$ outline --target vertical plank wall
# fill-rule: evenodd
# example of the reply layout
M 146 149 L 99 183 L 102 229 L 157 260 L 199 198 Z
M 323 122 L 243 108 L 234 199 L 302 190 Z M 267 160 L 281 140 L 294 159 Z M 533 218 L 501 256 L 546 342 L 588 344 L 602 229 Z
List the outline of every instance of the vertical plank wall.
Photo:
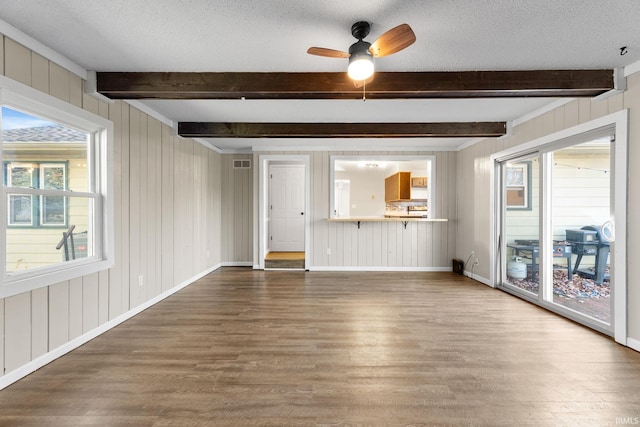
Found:
M 640 282 L 634 278 L 632 265 L 640 256 L 640 222 L 636 220 L 637 216 L 636 212 L 640 211 L 640 193 L 637 188 L 640 181 L 640 72 L 627 77 L 628 90 L 623 93 L 601 101 L 586 99 L 578 99 L 571 102 L 515 127 L 512 137 L 498 139 L 487 139 L 457 153 L 458 159 L 457 186 L 458 220 L 458 237 L 456 243 L 456 253 L 461 258 L 466 258 L 471 250 L 475 250 L 481 260 L 475 272 L 485 278 L 489 278 L 489 249 L 488 242 L 491 237 L 489 228 L 491 209 L 489 204 L 490 186 L 491 155 L 500 151 L 624 109 L 629 111 L 628 167 L 627 234 L 627 268 L 629 279 L 627 285 L 628 317 L 628 336 L 640 342 Z
M 253 195 L 254 175 L 257 171 L 257 164 L 253 160 L 250 169 L 233 169 L 233 161 L 237 159 L 252 159 L 252 154 L 224 154 L 221 165 L 222 181 L 222 223 L 225 225 L 222 230 L 221 241 L 222 259 L 225 264 L 253 266 L 253 210 L 254 204 Z
M 306 155 L 310 157 L 311 192 L 310 196 L 311 212 L 311 228 L 309 237 L 311 242 L 309 269 L 329 269 L 333 268 L 354 269 L 411 269 L 438 270 L 450 268 L 452 258 L 455 253 L 456 208 L 455 203 L 456 171 L 456 152 L 343 152 L 301 151 L 299 152 L 263 152 L 254 154 L 253 163 L 256 172 L 260 155 Z M 332 155 L 362 155 L 383 156 L 402 155 L 409 156 L 432 155 L 436 156 L 434 197 L 436 204 L 435 217 L 449 219 L 447 223 L 416 222 L 408 223 L 406 230 L 400 222 L 362 223 L 360 229 L 353 223 L 330 223 L 326 221 L 329 215 L 330 159 Z M 258 249 L 256 244 L 253 253 L 257 265 Z M 257 175 L 253 182 L 256 187 L 259 181 Z M 258 231 L 257 217 L 253 225 Z
M 82 79 L 10 39 L 0 35 L 0 73 L 8 77 L 111 120 L 114 128 L 115 265 L 112 269 L 0 300 L 0 366 L 4 375 L 90 331 L 221 263 L 220 235 L 222 218 L 220 173 L 222 156 L 194 141 L 173 136 L 169 127 L 123 102 L 105 103 L 84 94 Z

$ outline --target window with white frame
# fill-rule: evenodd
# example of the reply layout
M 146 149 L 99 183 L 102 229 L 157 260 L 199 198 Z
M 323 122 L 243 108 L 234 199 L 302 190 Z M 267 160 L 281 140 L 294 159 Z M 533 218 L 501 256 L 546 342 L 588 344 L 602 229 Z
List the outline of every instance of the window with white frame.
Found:
M 57 196 L 49 195 L 37 196 L 26 194 L 10 194 L 8 198 L 8 226 L 13 227 L 65 227 L 67 223 L 67 198 L 63 196 Z M 9 188 L 39 188 L 45 190 L 67 190 L 67 162 L 49 162 L 45 163 L 38 161 L 4 161 L 5 185 Z
M 2 187 L 1 256 L 2 282 L 0 298 L 99 271 L 113 266 L 113 223 L 111 190 L 112 172 L 109 167 L 112 155 L 111 141 L 112 123 L 105 119 L 0 76 L 0 139 L 2 146 L 0 153 L 3 174 Z
M 509 209 L 531 210 L 531 170 L 529 162 L 517 163 L 509 164 L 506 169 L 505 185 L 506 191 L 506 207 Z

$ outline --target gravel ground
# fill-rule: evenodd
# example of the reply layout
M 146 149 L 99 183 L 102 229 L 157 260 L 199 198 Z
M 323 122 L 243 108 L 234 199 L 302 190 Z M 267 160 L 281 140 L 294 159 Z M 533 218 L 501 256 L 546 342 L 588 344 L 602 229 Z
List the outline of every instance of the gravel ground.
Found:
M 610 285 L 609 280 L 605 280 L 601 285 L 595 284 L 594 280 L 582 277 L 578 274 L 573 274 L 572 280 L 568 279 L 567 272 L 562 270 L 554 270 L 554 294 L 560 296 L 567 298 L 610 298 Z M 538 278 L 536 273 L 534 280 L 529 277 L 521 280 L 509 279 L 510 283 L 520 288 L 536 293 L 538 292 Z M 607 267 L 607 273 L 610 271 Z

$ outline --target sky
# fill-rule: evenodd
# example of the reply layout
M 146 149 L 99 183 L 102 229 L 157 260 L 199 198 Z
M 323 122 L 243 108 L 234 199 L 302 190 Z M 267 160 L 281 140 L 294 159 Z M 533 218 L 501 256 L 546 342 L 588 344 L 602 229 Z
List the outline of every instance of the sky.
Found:
M 4 106 L 2 108 L 2 114 L 1 118 L 2 130 L 7 130 L 25 128 L 54 125 L 55 123 L 20 112 Z

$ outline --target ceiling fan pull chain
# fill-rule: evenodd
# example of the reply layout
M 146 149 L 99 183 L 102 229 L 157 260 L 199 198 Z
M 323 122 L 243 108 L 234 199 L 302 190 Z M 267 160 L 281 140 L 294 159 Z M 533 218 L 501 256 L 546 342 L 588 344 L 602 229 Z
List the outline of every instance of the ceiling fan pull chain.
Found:
M 362 99 L 364 103 L 366 100 L 366 81 L 367 80 L 363 81 L 363 99 Z

